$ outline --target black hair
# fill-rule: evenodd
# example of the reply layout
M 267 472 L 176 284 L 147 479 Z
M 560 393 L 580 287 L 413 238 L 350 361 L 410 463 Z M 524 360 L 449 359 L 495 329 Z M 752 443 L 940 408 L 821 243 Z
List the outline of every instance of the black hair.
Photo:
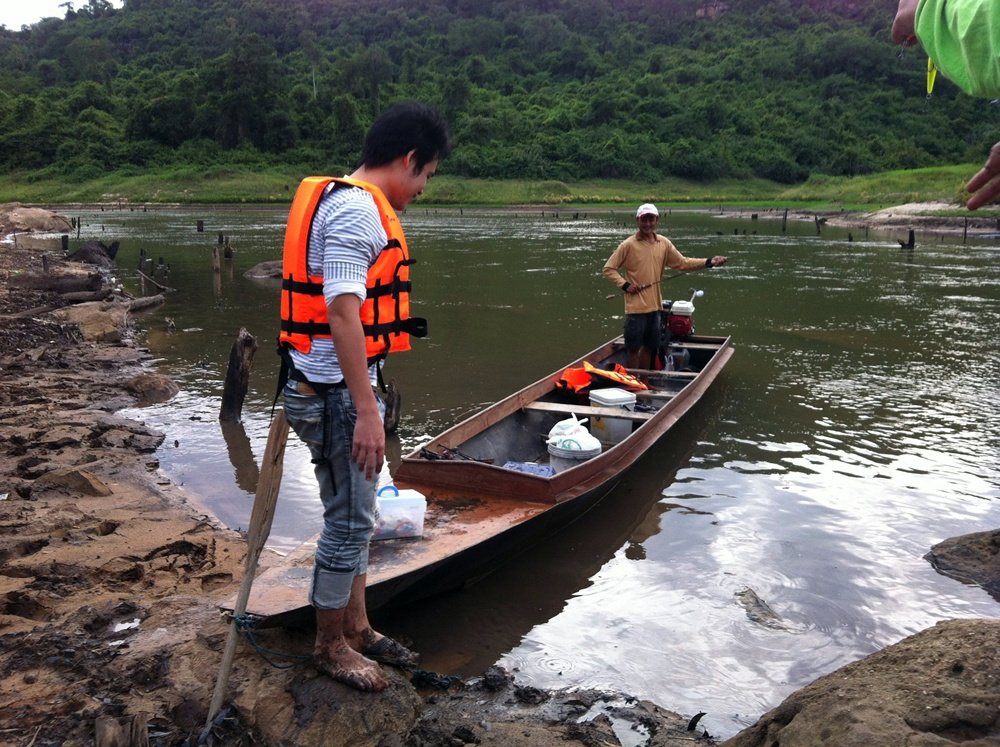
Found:
M 361 157 L 361 165 L 372 167 L 382 166 L 410 152 L 415 151 L 415 171 L 421 171 L 426 164 L 435 159 L 442 159 L 447 156 L 451 149 L 447 124 L 441 114 L 431 106 L 418 102 L 408 101 L 394 104 L 377 118 L 366 134 Z

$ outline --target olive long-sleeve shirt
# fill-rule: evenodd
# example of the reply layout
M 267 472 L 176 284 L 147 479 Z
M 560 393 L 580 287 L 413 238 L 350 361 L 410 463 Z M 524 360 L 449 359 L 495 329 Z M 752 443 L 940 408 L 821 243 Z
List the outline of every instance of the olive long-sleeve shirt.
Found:
M 661 310 L 662 296 L 660 281 L 666 268 L 678 271 L 689 271 L 707 267 L 707 259 L 686 258 L 667 238 L 657 234 L 652 242 L 640 239 L 638 234 L 633 234 L 621 243 L 604 265 L 602 274 L 620 289 L 627 283 L 639 287 L 649 285 L 636 294 L 628 293 L 624 294 L 626 314 L 645 313 Z

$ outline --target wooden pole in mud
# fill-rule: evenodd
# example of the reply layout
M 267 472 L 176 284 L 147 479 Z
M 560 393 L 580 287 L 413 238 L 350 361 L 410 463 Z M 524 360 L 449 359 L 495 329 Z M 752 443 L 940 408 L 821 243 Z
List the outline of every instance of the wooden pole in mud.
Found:
M 289 429 L 283 409 L 277 411 L 272 421 L 264 454 L 248 530 L 246 567 L 234 608 L 220 669 L 205 725 L 206 731 L 210 728 L 224 701 L 239 634 L 237 627 L 239 618 L 245 613 L 258 562 L 271 528 L 283 470 L 283 460 Z
M 148 732 L 148 715 L 140 714 L 130 717 L 126 717 L 122 720 L 108 716 L 98 717 L 95 723 L 95 747 L 113 747 L 117 745 L 128 745 L 132 747 L 148 747 L 149 743 Z

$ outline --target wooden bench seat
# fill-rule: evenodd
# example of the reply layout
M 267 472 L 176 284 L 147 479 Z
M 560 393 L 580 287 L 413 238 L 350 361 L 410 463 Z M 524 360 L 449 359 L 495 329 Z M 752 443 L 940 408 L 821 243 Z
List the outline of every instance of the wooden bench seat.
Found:
M 710 343 L 687 342 L 679 341 L 671 341 L 667 346 L 674 348 L 681 348 L 703 350 L 719 350 L 722 345 Z
M 653 370 L 649 369 L 632 369 L 630 368 L 625 370 L 630 374 L 641 377 L 666 377 L 682 379 L 686 378 L 690 379 L 697 376 L 699 372 L 681 371 Z
M 641 399 L 663 401 L 669 400 L 675 397 L 679 393 L 659 390 L 643 390 L 635 392 L 637 399 Z
M 528 410 L 555 412 L 584 416 L 614 418 L 641 422 L 650 419 L 656 413 L 636 412 L 614 407 L 595 406 L 536 401 L 525 404 L 523 409 Z

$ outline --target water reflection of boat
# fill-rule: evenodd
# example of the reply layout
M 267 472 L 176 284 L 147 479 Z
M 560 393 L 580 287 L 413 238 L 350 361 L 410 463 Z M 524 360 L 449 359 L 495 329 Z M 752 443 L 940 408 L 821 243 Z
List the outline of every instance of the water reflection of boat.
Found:
M 419 489 L 428 499 L 422 538 L 372 542 L 368 579 L 368 603 L 370 610 L 455 588 L 482 574 L 590 508 L 613 488 L 624 472 L 671 428 L 704 394 L 734 352 L 727 337 L 691 336 L 670 343 L 674 350 L 684 352 L 685 370 L 641 372 L 651 389 L 638 392 L 635 411 L 580 403 L 580 396 L 555 385 L 563 369 L 523 389 L 450 428 L 402 459 L 394 477 L 398 486 Z M 310 542 L 297 549 L 280 566 L 269 569 L 256 579 L 246 610 L 250 615 L 275 621 L 306 608 L 314 545 Z M 594 457 L 574 462 L 560 471 L 552 471 L 545 439 L 553 425 L 571 415 L 602 420 L 625 430 L 617 443 L 609 443 Z M 569 368 L 582 368 L 585 362 L 604 370 L 626 361 L 623 341 L 618 337 L 569 364 Z
M 434 671 L 470 676 L 482 673 L 504 654 L 518 647 L 534 627 L 555 619 L 567 606 L 568 600 L 592 585 L 594 577 L 620 550 L 633 560 L 646 555 L 645 541 L 659 533 L 664 515 L 671 511 L 691 512 L 697 509 L 665 500 L 665 491 L 677 481 L 678 471 L 689 464 L 699 442 L 703 442 L 721 408 L 720 389 L 714 386 L 702 400 L 696 417 L 685 418 L 635 464 L 607 496 L 587 512 L 474 583 L 467 583 L 460 589 L 407 604 L 403 615 L 391 606 L 373 615 L 377 630 L 390 630 L 413 643 L 412 647 L 422 653 L 422 665 Z

